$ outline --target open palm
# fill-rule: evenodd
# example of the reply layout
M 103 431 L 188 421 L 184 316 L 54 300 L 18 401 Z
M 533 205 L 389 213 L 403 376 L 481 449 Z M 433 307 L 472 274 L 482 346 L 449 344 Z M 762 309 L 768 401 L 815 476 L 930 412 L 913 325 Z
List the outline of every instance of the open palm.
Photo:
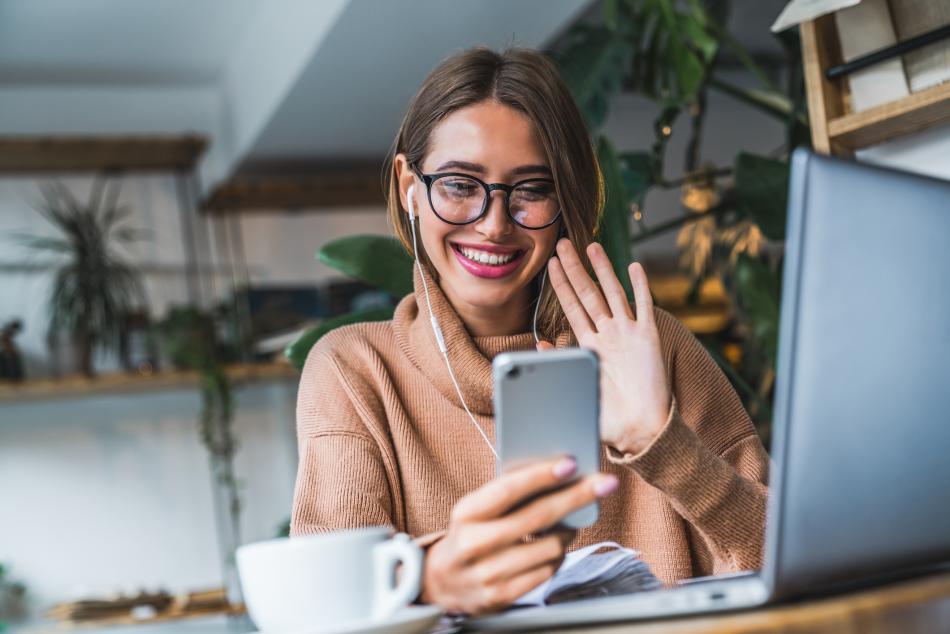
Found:
M 636 315 L 631 309 L 621 285 L 602 246 L 596 243 L 588 245 L 587 252 L 601 286 L 596 284 L 585 269 L 572 243 L 563 238 L 557 245 L 558 258 L 552 258 L 547 265 L 551 282 L 580 345 L 597 353 L 601 364 L 601 440 L 623 452 L 637 453 L 648 445 L 657 434 L 668 416 L 671 399 L 646 275 L 639 263 L 630 264 L 628 271 L 634 290 Z M 549 342 L 542 342 L 537 347 L 542 350 L 553 347 Z

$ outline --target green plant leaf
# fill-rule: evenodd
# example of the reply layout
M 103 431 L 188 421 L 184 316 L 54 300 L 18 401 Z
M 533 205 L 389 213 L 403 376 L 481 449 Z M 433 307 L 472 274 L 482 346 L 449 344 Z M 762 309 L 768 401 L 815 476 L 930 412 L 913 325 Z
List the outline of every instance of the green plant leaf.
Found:
M 374 235 L 354 235 L 331 241 L 322 247 L 316 256 L 319 260 L 335 269 L 383 290 L 397 297 L 401 297 L 413 291 L 412 267 L 413 261 L 399 242 L 390 237 Z
M 621 174 L 619 157 L 610 141 L 602 135 L 597 144 L 598 157 L 605 182 L 606 194 L 605 206 L 599 233 L 599 237 L 629 300 L 634 300 L 627 268 L 632 259 L 628 206 L 630 199 L 625 189 Z
M 654 166 L 652 157 L 649 152 L 630 152 L 620 154 L 620 169 L 626 195 L 629 201 L 641 201 L 649 189 L 654 183 Z
M 633 51 L 633 44 L 621 35 L 604 27 L 584 27 L 575 29 L 567 49 L 559 57 L 561 72 L 575 99 L 590 129 L 595 131 L 604 123 L 608 111 L 610 98 L 620 91 Z
M 707 64 L 712 61 L 719 47 L 719 41 L 705 29 L 705 15 L 698 17 L 695 15 L 681 15 L 680 22 L 683 34 L 688 42 L 699 54 L 703 62 Z
M 302 335 L 285 349 L 284 354 L 291 364 L 299 370 L 303 369 L 304 364 L 311 349 L 316 342 L 327 333 L 339 327 L 355 323 L 387 320 L 392 318 L 394 310 L 393 306 L 386 308 L 378 308 L 350 313 L 322 321 L 321 323 Z
M 603 17 L 605 25 L 612 30 L 616 30 L 618 27 L 620 17 L 620 0 L 604 0 L 603 5 Z
M 709 20 L 706 25 L 713 35 L 717 36 L 722 45 L 729 49 L 735 54 L 737 58 L 751 73 L 755 75 L 765 89 L 775 93 L 781 93 L 780 87 L 771 79 L 763 68 L 757 64 L 750 54 L 729 31 L 720 24 Z
M 703 23 L 695 15 L 677 12 L 673 0 L 656 0 L 656 8 L 660 15 L 660 23 L 664 31 L 663 36 L 656 40 L 657 46 L 661 47 L 659 58 L 666 68 L 672 69 L 674 82 L 667 82 L 667 88 L 673 88 L 672 93 L 680 103 L 688 103 L 692 101 L 702 85 L 706 70 L 706 64 L 713 58 L 719 43 L 704 30 Z
M 759 226 L 767 237 L 774 240 L 785 240 L 789 168 L 787 162 L 740 152 L 735 164 L 735 181 L 740 210 L 751 217 Z
M 749 319 L 753 336 L 769 363 L 774 367 L 777 355 L 780 294 L 779 276 L 773 274 L 765 263 L 742 253 L 737 260 L 734 271 L 737 293 L 740 301 Z

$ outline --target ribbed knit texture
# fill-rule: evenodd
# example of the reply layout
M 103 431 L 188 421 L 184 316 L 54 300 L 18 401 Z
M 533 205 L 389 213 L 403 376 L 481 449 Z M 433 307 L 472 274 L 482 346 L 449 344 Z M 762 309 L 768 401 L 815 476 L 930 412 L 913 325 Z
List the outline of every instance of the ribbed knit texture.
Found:
M 414 292 L 399 303 L 392 321 L 357 324 L 333 330 L 314 346 L 303 370 L 298 397 L 297 420 L 300 457 L 290 532 L 295 536 L 370 525 L 387 525 L 430 543 L 446 528 L 454 502 L 494 477 L 494 457 L 463 410 L 432 332 L 418 272 Z M 665 311 L 656 308 L 656 319 L 673 399 L 670 415 L 658 437 L 638 455 L 624 455 L 603 444 L 602 469 L 620 477 L 619 490 L 601 502 L 600 519 L 591 527 L 579 531 L 572 548 L 610 539 L 639 550 L 656 575 L 667 584 L 688 577 L 761 568 L 767 493 L 768 456 L 740 400 L 714 361 L 686 328 Z M 468 405 L 488 437 L 493 441 L 491 358 L 502 351 L 534 349 L 532 333 L 472 338 L 437 285 L 428 277 L 433 311 L 441 324 L 452 365 Z M 569 332 L 557 339 L 557 348 L 574 344 Z

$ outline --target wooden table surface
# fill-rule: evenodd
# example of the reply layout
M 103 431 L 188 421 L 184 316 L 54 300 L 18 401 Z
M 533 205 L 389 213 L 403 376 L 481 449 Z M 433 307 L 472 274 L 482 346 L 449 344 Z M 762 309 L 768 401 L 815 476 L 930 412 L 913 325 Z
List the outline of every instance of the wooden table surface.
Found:
M 755 633 L 820 634 L 950 633 L 950 572 L 937 574 L 828 598 L 812 600 L 749 611 L 648 622 L 575 627 L 556 630 L 560 634 L 579 633 L 604 634 L 751 634 Z

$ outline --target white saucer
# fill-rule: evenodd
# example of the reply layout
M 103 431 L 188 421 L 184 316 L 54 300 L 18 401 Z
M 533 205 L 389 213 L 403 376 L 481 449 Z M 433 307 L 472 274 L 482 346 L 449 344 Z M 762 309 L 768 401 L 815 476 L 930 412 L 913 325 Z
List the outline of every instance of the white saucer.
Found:
M 436 624 L 443 613 L 442 609 L 437 606 L 420 605 L 422 606 L 409 606 L 400 610 L 394 615 L 384 621 L 373 621 L 367 618 L 339 626 L 327 628 L 311 628 L 294 633 L 297 634 L 421 634 L 427 632 Z M 267 634 L 260 631 L 258 634 Z

